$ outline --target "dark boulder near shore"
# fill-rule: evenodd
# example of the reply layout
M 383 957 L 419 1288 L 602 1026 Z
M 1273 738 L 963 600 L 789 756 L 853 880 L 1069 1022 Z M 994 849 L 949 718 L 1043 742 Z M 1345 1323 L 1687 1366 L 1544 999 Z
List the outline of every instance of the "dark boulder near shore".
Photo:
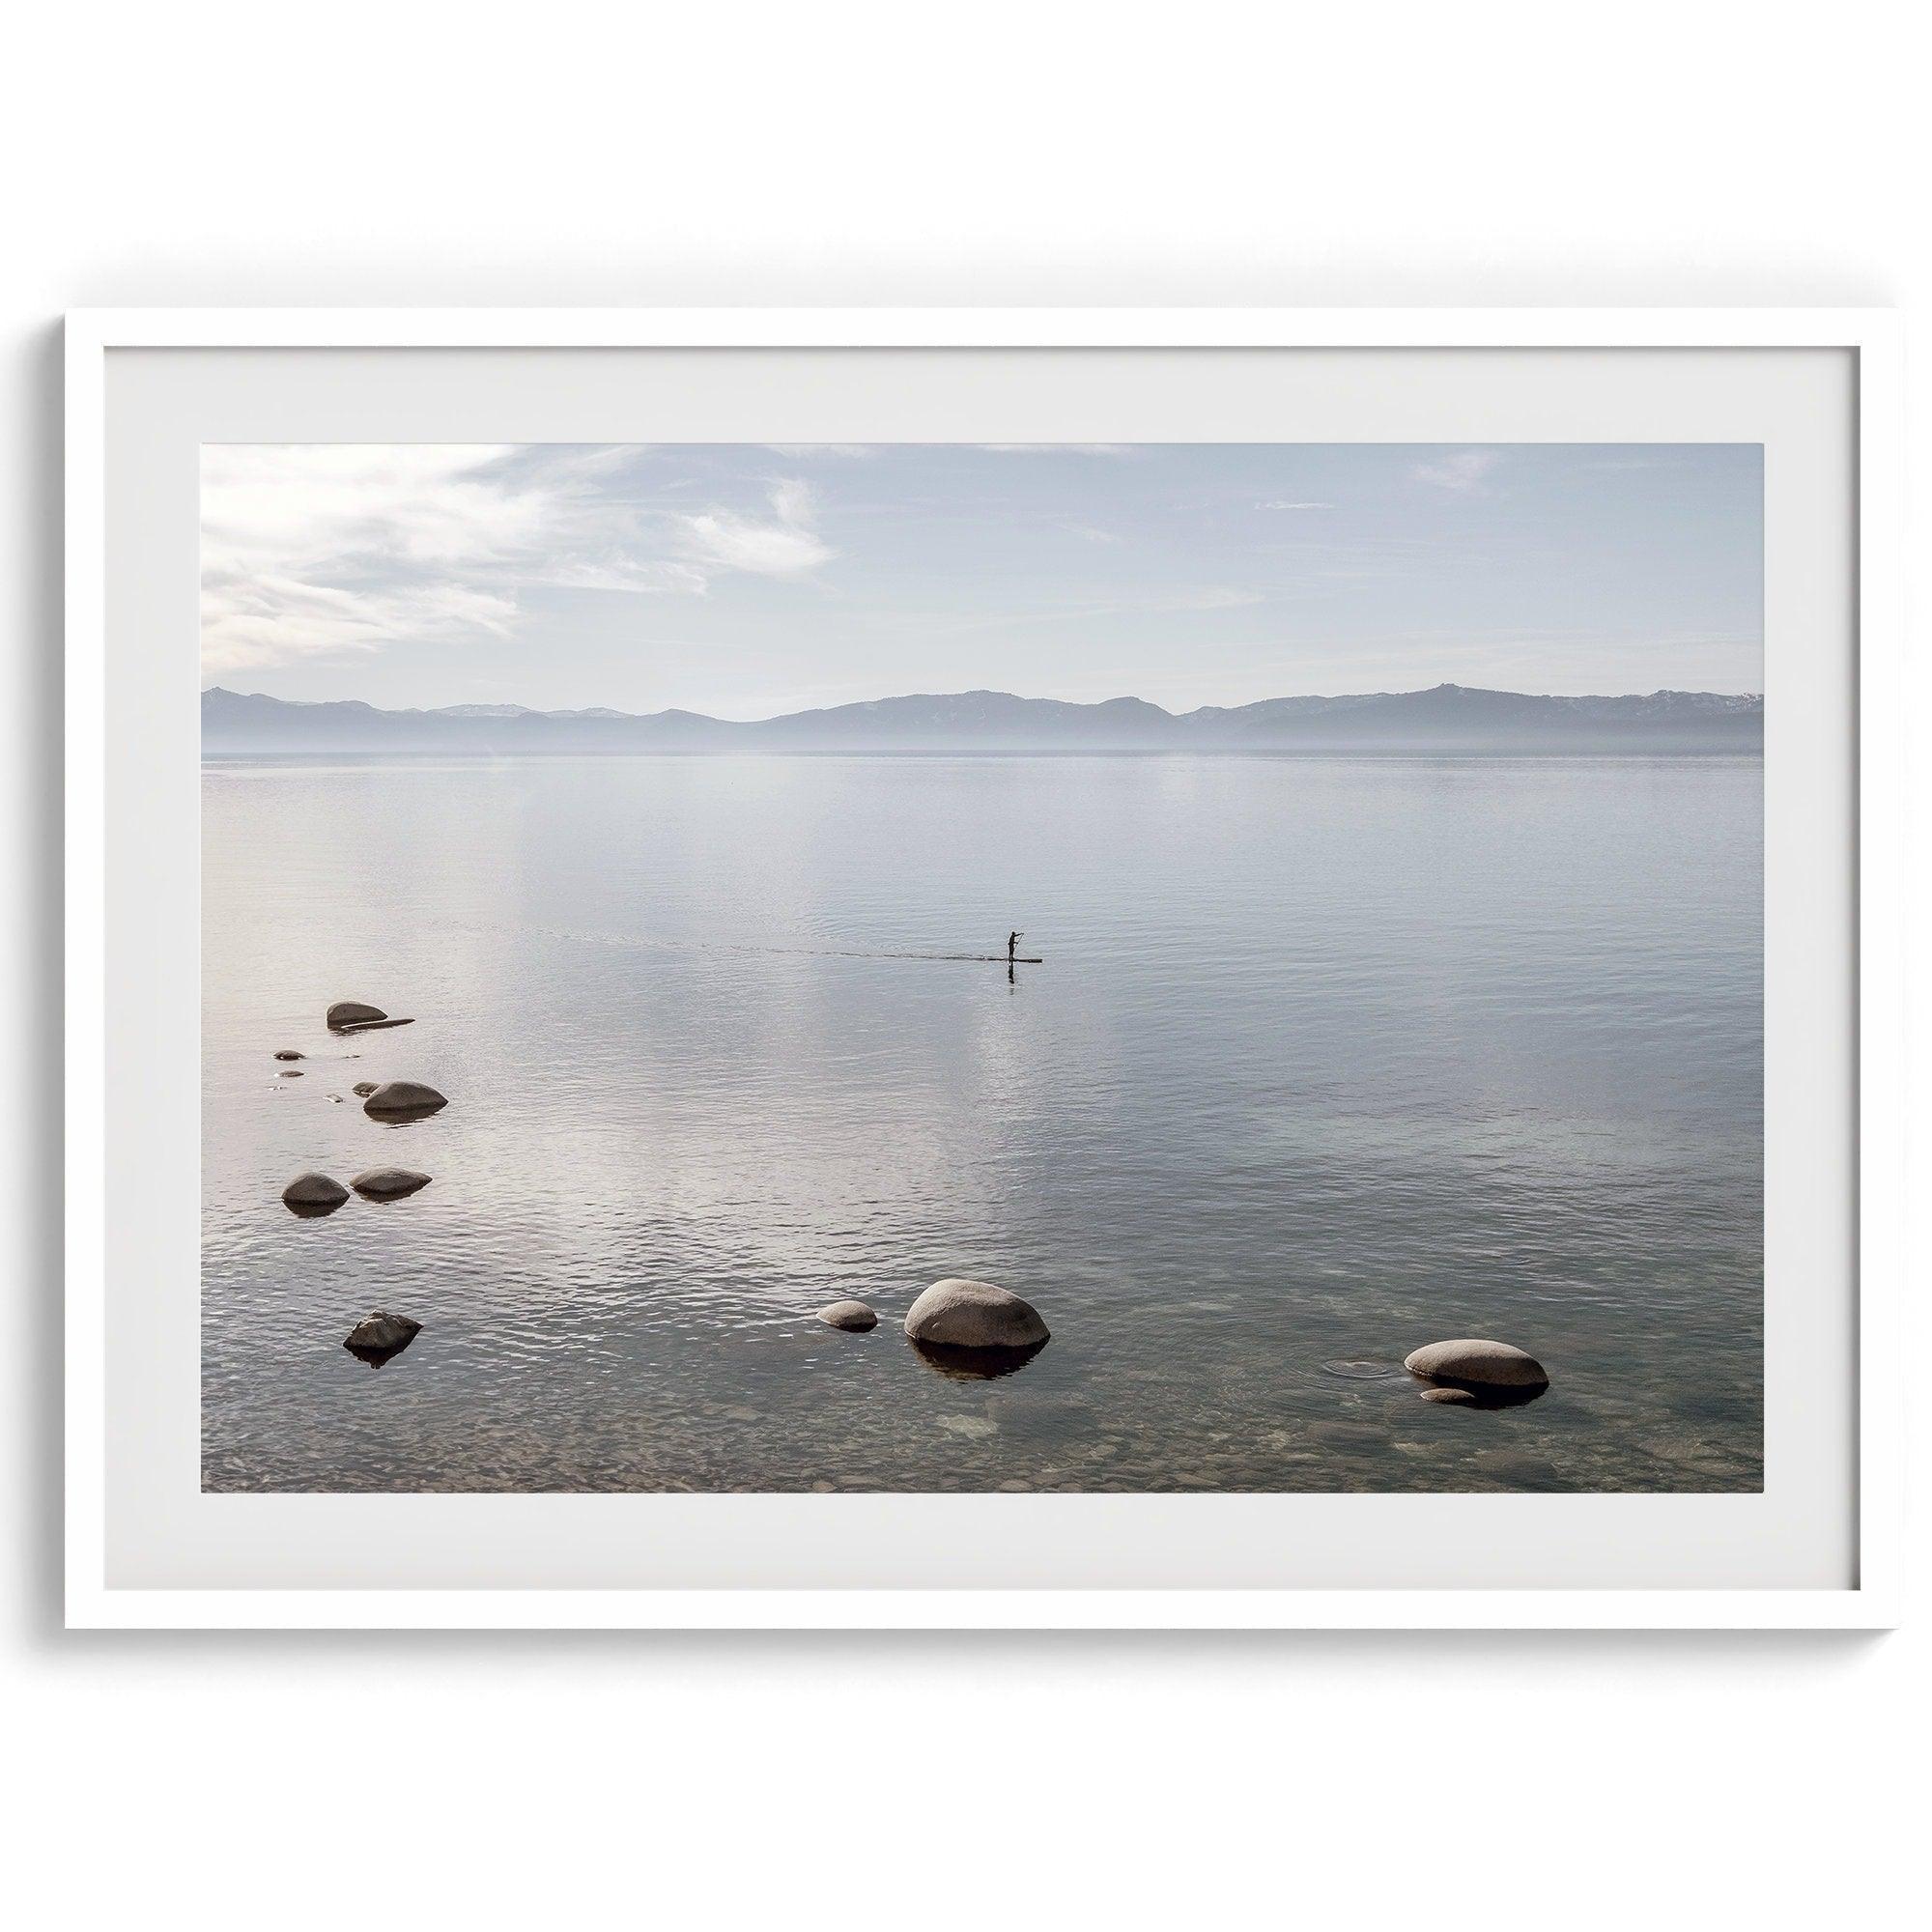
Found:
M 366 1171 L 353 1178 L 350 1185 L 358 1194 L 366 1198 L 382 1200 L 400 1199 L 418 1191 L 431 1183 L 432 1176 L 418 1172 L 395 1167 L 384 1167 Z
M 326 1015 L 326 1024 L 332 1033 L 349 1034 L 404 1026 L 414 1023 L 411 1018 L 392 1018 L 383 1010 L 360 1002 L 345 1001 L 330 1005 Z
M 422 1324 L 410 1318 L 379 1310 L 372 1313 L 355 1326 L 343 1344 L 346 1349 L 370 1365 L 379 1367 L 407 1348 L 421 1330 Z
M 365 1112 L 372 1116 L 399 1119 L 418 1119 L 434 1113 L 447 1105 L 447 1098 L 437 1090 L 422 1083 L 404 1080 L 383 1083 L 364 1101 Z
M 283 1189 L 281 1198 L 285 1206 L 299 1214 L 316 1214 L 333 1211 L 349 1199 L 349 1191 L 331 1177 L 316 1172 L 308 1172 L 298 1177 Z

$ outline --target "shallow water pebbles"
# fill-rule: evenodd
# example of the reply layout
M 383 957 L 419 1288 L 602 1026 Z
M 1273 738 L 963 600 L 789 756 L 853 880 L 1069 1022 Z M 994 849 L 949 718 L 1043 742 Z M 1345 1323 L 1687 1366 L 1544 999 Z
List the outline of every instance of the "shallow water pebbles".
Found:
M 815 1319 L 836 1328 L 850 1332 L 867 1332 L 877 1326 L 877 1315 L 868 1305 L 858 1299 L 844 1298 L 834 1302 L 818 1310 Z
M 937 1426 L 948 1433 L 967 1439 L 978 1440 L 989 1439 L 999 1433 L 998 1424 L 990 1418 L 978 1415 L 952 1415 L 939 1417 Z

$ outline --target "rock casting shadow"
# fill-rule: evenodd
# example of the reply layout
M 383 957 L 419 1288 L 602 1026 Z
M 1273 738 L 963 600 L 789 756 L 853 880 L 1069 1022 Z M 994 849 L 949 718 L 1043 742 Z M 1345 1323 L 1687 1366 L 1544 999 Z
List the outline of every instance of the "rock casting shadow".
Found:
M 911 1340 L 910 1347 L 928 1367 L 947 1378 L 964 1380 L 990 1379 L 1011 1375 L 1026 1367 L 1048 1344 L 1045 1340 L 1021 1348 L 974 1349 Z
M 1440 1406 L 1498 1409 L 1520 1406 L 1537 1400 L 1548 1392 L 1548 1383 L 1521 1385 L 1480 1384 L 1444 1378 L 1411 1377 L 1423 1394 L 1435 1389 L 1455 1392 L 1455 1400 Z
M 380 1369 L 408 1349 L 415 1338 L 413 1334 L 392 1347 L 376 1348 L 346 1340 L 343 1348 L 359 1361 L 372 1368 Z

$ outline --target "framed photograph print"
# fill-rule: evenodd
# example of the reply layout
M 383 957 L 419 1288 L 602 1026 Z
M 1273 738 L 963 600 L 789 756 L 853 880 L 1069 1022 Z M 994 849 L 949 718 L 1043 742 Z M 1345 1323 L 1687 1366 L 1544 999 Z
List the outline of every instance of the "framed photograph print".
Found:
M 1895 1618 L 1902 1528 L 1900 372 L 1891 320 L 1869 312 L 663 311 L 83 312 L 68 322 L 68 1609 L 76 1626 L 1877 1626 Z

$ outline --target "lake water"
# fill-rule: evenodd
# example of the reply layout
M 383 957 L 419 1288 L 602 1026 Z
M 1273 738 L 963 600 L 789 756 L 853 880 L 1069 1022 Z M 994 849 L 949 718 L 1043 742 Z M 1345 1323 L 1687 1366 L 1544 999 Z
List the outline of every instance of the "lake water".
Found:
M 1755 759 L 899 756 L 401 762 L 213 762 L 204 766 L 204 1483 L 215 1490 L 1755 1490 L 1761 1483 L 1762 765 Z M 927 1283 L 956 1273 L 1003 1283 L 1040 1308 L 1054 1339 L 1016 1375 L 969 1381 L 935 1373 L 905 1341 L 898 1319 Z M 1513 1341 L 1546 1364 L 1553 1385 L 1527 1406 L 1482 1410 L 1425 1403 L 1397 1365 L 1422 1343 L 1466 1334 Z M 383 1163 L 424 1169 L 434 1184 L 412 1198 L 298 1220 L 278 1196 L 306 1168 L 348 1178 Z M 421 1078 L 451 1098 L 431 1120 L 386 1127 L 363 1114 L 353 1083 Z M 406 1351 L 372 1369 L 340 1346 L 352 1324 L 379 1306 L 425 1324 Z M 321 1016 L 343 998 L 415 1016 L 413 1026 L 336 1039 Z M 848 1294 L 879 1309 L 873 1334 L 832 1332 L 811 1311 Z M 903 955 L 1000 952 L 1013 925 L 1037 967 Z

